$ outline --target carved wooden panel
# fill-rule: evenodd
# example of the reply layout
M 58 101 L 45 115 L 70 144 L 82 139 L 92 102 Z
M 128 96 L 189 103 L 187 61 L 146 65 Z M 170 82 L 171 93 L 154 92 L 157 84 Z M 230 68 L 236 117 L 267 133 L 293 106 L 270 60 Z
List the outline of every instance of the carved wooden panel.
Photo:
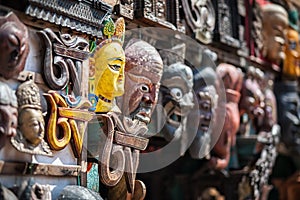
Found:
M 216 1 L 211 1 L 213 2 L 216 13 L 216 27 L 214 33 L 214 39 L 215 41 L 230 47 L 238 48 L 240 47 L 239 34 L 238 36 L 239 32 L 238 26 L 240 22 L 240 17 L 238 13 L 237 5 L 237 1 L 235 0 L 220 0 Z
M 110 14 L 112 9 L 111 5 L 99 0 L 87 0 L 83 1 L 65 0 L 61 1 L 45 0 L 29 0 L 27 5 L 25 13 L 30 16 L 39 19 L 58 25 L 65 27 L 87 34 L 98 37 L 101 37 L 102 35 L 101 31 L 99 31 L 99 27 L 101 26 L 103 19 L 109 12 Z
M 130 19 L 133 19 L 134 17 L 134 4 L 133 0 L 121 0 L 119 4 L 120 5 L 116 5 L 115 8 L 120 15 Z
M 80 95 L 80 89 L 82 66 L 82 62 L 88 58 L 89 52 L 87 51 L 88 43 L 86 40 L 80 37 L 73 37 L 68 34 L 63 34 L 57 35 L 50 29 L 47 28 L 39 32 L 41 36 L 44 40 L 45 45 L 44 70 L 45 80 L 51 89 L 58 90 L 64 89 L 71 81 L 72 85 L 72 90 L 76 96 Z
M 179 6 L 179 1 L 177 0 L 172 0 L 168 1 L 164 0 L 136 0 L 135 3 L 135 16 L 139 19 L 146 23 L 156 26 L 161 26 L 175 30 L 178 30 L 184 32 L 185 30 L 181 24 L 180 25 Z
M 212 42 L 213 35 L 213 31 L 215 27 L 216 16 L 215 15 L 215 11 L 211 1 L 209 0 L 203 0 L 199 1 L 191 0 L 182 0 L 182 2 L 185 14 L 186 19 L 189 26 L 193 31 L 195 34 L 195 38 L 201 42 L 207 44 Z

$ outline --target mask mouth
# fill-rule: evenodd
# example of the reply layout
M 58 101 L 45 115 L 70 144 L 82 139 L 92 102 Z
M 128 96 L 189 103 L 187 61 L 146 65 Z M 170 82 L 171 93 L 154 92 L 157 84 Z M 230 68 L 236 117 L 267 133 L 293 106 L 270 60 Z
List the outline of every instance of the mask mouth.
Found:
M 205 132 L 207 132 L 209 128 L 210 127 L 205 124 L 201 123 L 200 125 L 200 129 Z
M 210 120 L 204 119 L 205 120 L 201 120 L 199 124 L 199 129 L 205 132 L 207 132 L 209 130 Z
M 180 126 L 180 123 L 182 119 L 182 116 L 179 114 L 175 112 L 174 112 L 169 116 L 168 117 L 167 122 L 171 125 L 177 128 Z
M 177 128 L 179 127 L 182 120 L 182 119 L 185 115 L 184 114 L 186 113 L 182 113 L 182 109 L 180 108 L 180 104 L 176 101 L 170 100 L 164 107 L 167 113 L 167 122 L 171 125 Z
M 141 103 L 139 107 L 131 114 L 132 117 L 130 118 L 138 120 L 145 123 L 145 124 L 149 124 L 151 119 L 152 105 L 146 105 L 143 103 Z

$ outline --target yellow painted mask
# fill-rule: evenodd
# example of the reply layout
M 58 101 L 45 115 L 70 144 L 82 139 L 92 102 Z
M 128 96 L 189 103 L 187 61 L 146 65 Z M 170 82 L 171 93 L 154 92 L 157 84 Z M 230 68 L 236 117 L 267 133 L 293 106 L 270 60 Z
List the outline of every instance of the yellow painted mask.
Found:
M 102 47 L 94 54 L 95 64 L 95 94 L 99 97 L 98 103 L 96 108 L 96 112 L 106 112 L 110 111 L 113 106 L 112 102 L 114 97 L 123 95 L 124 91 L 124 74 L 125 58 L 125 54 L 123 49 L 120 43 L 116 42 L 112 42 L 106 44 Z
M 283 75 L 293 79 L 295 79 L 300 76 L 300 50 L 299 39 L 299 35 L 297 31 L 291 28 L 289 28 L 287 32 L 287 41 L 285 45 L 286 48 L 285 49 L 286 59 L 284 60 Z

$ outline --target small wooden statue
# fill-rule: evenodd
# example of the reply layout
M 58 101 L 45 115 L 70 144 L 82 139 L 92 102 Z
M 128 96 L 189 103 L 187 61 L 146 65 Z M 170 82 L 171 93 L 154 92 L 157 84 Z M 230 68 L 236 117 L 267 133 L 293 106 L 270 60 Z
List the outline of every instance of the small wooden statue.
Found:
M 18 113 L 19 111 L 18 120 L 18 131 L 16 136 L 11 139 L 12 145 L 18 150 L 22 152 L 33 154 L 37 154 L 51 156 L 52 154 L 48 145 L 44 140 L 45 130 L 45 123 L 42 111 L 41 110 L 41 106 L 39 90 L 38 86 L 32 80 L 28 80 L 20 85 L 17 90 L 18 106 Z

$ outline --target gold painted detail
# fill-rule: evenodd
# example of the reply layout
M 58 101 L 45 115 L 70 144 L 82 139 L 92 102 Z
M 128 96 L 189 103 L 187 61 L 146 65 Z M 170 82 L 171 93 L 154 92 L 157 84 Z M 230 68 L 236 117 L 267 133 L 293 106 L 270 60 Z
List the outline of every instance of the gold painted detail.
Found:
M 85 131 L 87 126 L 87 122 L 91 120 L 93 114 L 85 110 L 78 108 L 68 108 L 68 105 L 64 99 L 64 98 L 54 91 L 50 91 L 44 95 L 46 99 L 50 105 L 50 113 L 48 122 L 47 127 L 47 131 L 46 135 L 50 146 L 53 150 L 59 151 L 66 147 L 70 142 L 72 138 L 72 145 L 74 156 L 79 159 L 82 150 L 83 140 Z M 59 130 L 58 126 L 61 128 Z

